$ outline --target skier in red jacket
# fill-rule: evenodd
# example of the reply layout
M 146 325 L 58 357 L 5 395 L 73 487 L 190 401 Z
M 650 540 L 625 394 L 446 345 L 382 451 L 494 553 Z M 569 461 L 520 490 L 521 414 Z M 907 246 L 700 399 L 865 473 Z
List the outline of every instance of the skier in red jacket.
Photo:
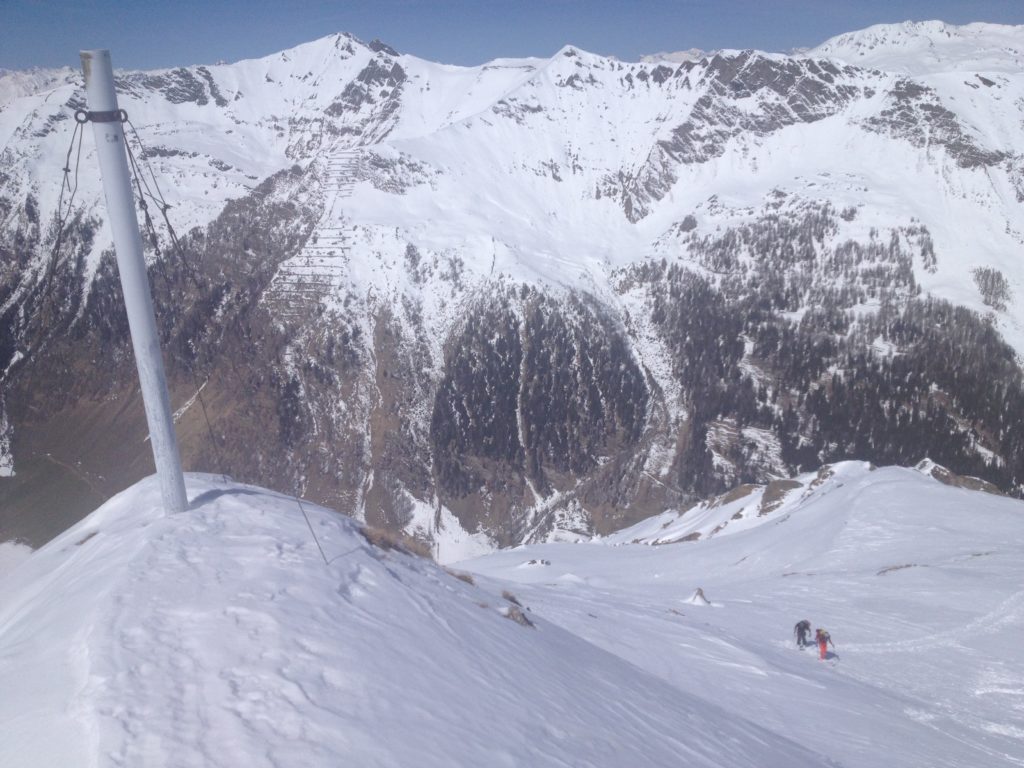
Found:
M 826 659 L 828 645 L 832 645 L 834 650 L 835 647 L 828 632 L 824 629 L 818 628 L 815 634 L 815 641 L 817 642 L 819 649 L 819 656 L 821 660 Z

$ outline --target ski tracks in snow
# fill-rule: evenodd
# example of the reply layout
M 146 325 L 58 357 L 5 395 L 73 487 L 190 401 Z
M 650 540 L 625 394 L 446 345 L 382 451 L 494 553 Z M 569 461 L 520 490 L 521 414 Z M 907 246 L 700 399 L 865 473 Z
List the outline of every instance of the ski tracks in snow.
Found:
M 927 634 L 915 638 L 874 643 L 862 643 L 844 644 L 844 649 L 861 654 L 887 654 L 898 651 L 909 652 L 938 649 L 944 647 L 958 647 L 961 640 L 987 633 L 994 633 L 1012 625 L 1024 625 L 1024 591 L 1019 591 L 999 603 L 994 609 L 962 626 Z

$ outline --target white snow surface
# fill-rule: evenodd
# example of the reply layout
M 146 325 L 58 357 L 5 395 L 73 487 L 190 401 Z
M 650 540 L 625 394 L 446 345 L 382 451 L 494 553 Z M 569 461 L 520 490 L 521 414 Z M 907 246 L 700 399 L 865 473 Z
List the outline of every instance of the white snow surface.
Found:
M 5 542 L 0 542 L 0 577 L 2 577 L 26 559 L 31 554 L 33 550 L 26 545 L 17 542 L 7 541 Z
M 0 581 L 0 765 L 10 768 L 85 766 L 759 766 L 819 766 L 828 760 L 666 679 L 660 669 L 646 671 L 527 610 L 533 628 L 508 619 L 516 613 L 499 588 L 479 588 L 445 572 L 431 562 L 369 545 L 350 518 L 306 504 L 309 521 L 330 564 L 326 565 L 294 498 L 193 474 L 188 479 L 191 510 L 171 517 L 163 514 L 154 477 L 130 488 L 32 555 Z M 617 550 L 594 546 L 586 551 L 614 555 Z
M 760 489 L 710 509 L 705 505 L 684 514 L 668 513 L 608 538 L 585 544 L 537 544 L 499 552 L 457 566 L 476 574 L 480 585 L 509 589 L 536 614 L 681 689 L 706 698 L 735 717 L 748 718 L 849 768 L 994 768 L 1024 765 L 1024 539 L 1024 505 L 1020 501 L 944 485 L 919 471 L 849 462 L 803 477 L 774 510 L 759 518 Z M 830 631 L 837 649 L 826 661 L 819 661 L 816 649 L 796 650 L 792 630 L 804 618 Z M 686 532 L 705 531 L 739 513 L 735 521 L 715 536 L 680 542 Z M 701 588 L 712 605 L 693 605 L 696 588 Z M 650 546 L 666 538 L 679 543 Z
M 1024 589 L 1024 503 L 942 484 L 920 471 L 848 462 L 802 477 L 762 516 L 763 488 L 683 513 L 668 513 L 603 540 L 518 547 L 462 563 L 457 568 L 476 574 L 472 585 L 428 561 L 369 545 L 353 520 L 305 503 L 327 565 L 294 498 L 208 476 L 189 475 L 190 511 L 164 516 L 154 477 L 136 484 L 0 578 L 0 766 L 250 766 L 651 765 L 991 767 L 1024 765 Z M 837 650 L 824 662 L 794 647 L 791 626 L 804 617 L 831 632 Z M 681 542 L 680 534 L 707 529 L 709 508 L 732 525 L 715 535 Z M 514 623 L 510 595 L 520 603 L 533 628 Z M 655 529 L 676 543 L 653 546 Z M 711 605 L 693 597 L 699 587 Z

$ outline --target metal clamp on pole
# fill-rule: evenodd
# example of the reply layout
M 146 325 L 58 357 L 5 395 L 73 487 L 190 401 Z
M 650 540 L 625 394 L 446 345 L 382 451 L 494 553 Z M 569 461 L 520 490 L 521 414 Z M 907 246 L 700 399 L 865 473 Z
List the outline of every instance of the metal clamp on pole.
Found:
M 87 122 L 99 123 L 108 122 L 116 122 L 123 123 L 127 122 L 128 118 L 126 111 L 122 109 L 99 111 L 76 110 L 75 118 L 78 123 L 83 124 Z
M 122 124 L 128 115 L 118 108 L 109 50 L 81 51 L 81 57 L 90 112 L 76 111 L 76 122 L 93 122 L 95 140 L 130 330 L 151 441 L 152 450 L 166 510 L 170 513 L 184 511 L 188 505 L 177 440 L 175 433 L 148 278 L 143 256 L 143 247 L 134 206 Z

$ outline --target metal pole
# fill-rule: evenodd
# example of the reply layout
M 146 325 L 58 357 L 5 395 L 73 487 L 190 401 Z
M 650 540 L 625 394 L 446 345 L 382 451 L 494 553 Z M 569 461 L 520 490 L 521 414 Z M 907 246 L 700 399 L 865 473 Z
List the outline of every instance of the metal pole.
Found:
M 90 119 L 94 126 L 95 140 L 124 298 L 155 463 L 166 510 L 171 513 L 184 511 L 188 505 L 178 447 L 173 422 L 151 295 L 143 254 L 142 242 L 134 207 L 124 136 L 114 85 L 111 59 L 108 49 L 80 52 L 85 80 Z

